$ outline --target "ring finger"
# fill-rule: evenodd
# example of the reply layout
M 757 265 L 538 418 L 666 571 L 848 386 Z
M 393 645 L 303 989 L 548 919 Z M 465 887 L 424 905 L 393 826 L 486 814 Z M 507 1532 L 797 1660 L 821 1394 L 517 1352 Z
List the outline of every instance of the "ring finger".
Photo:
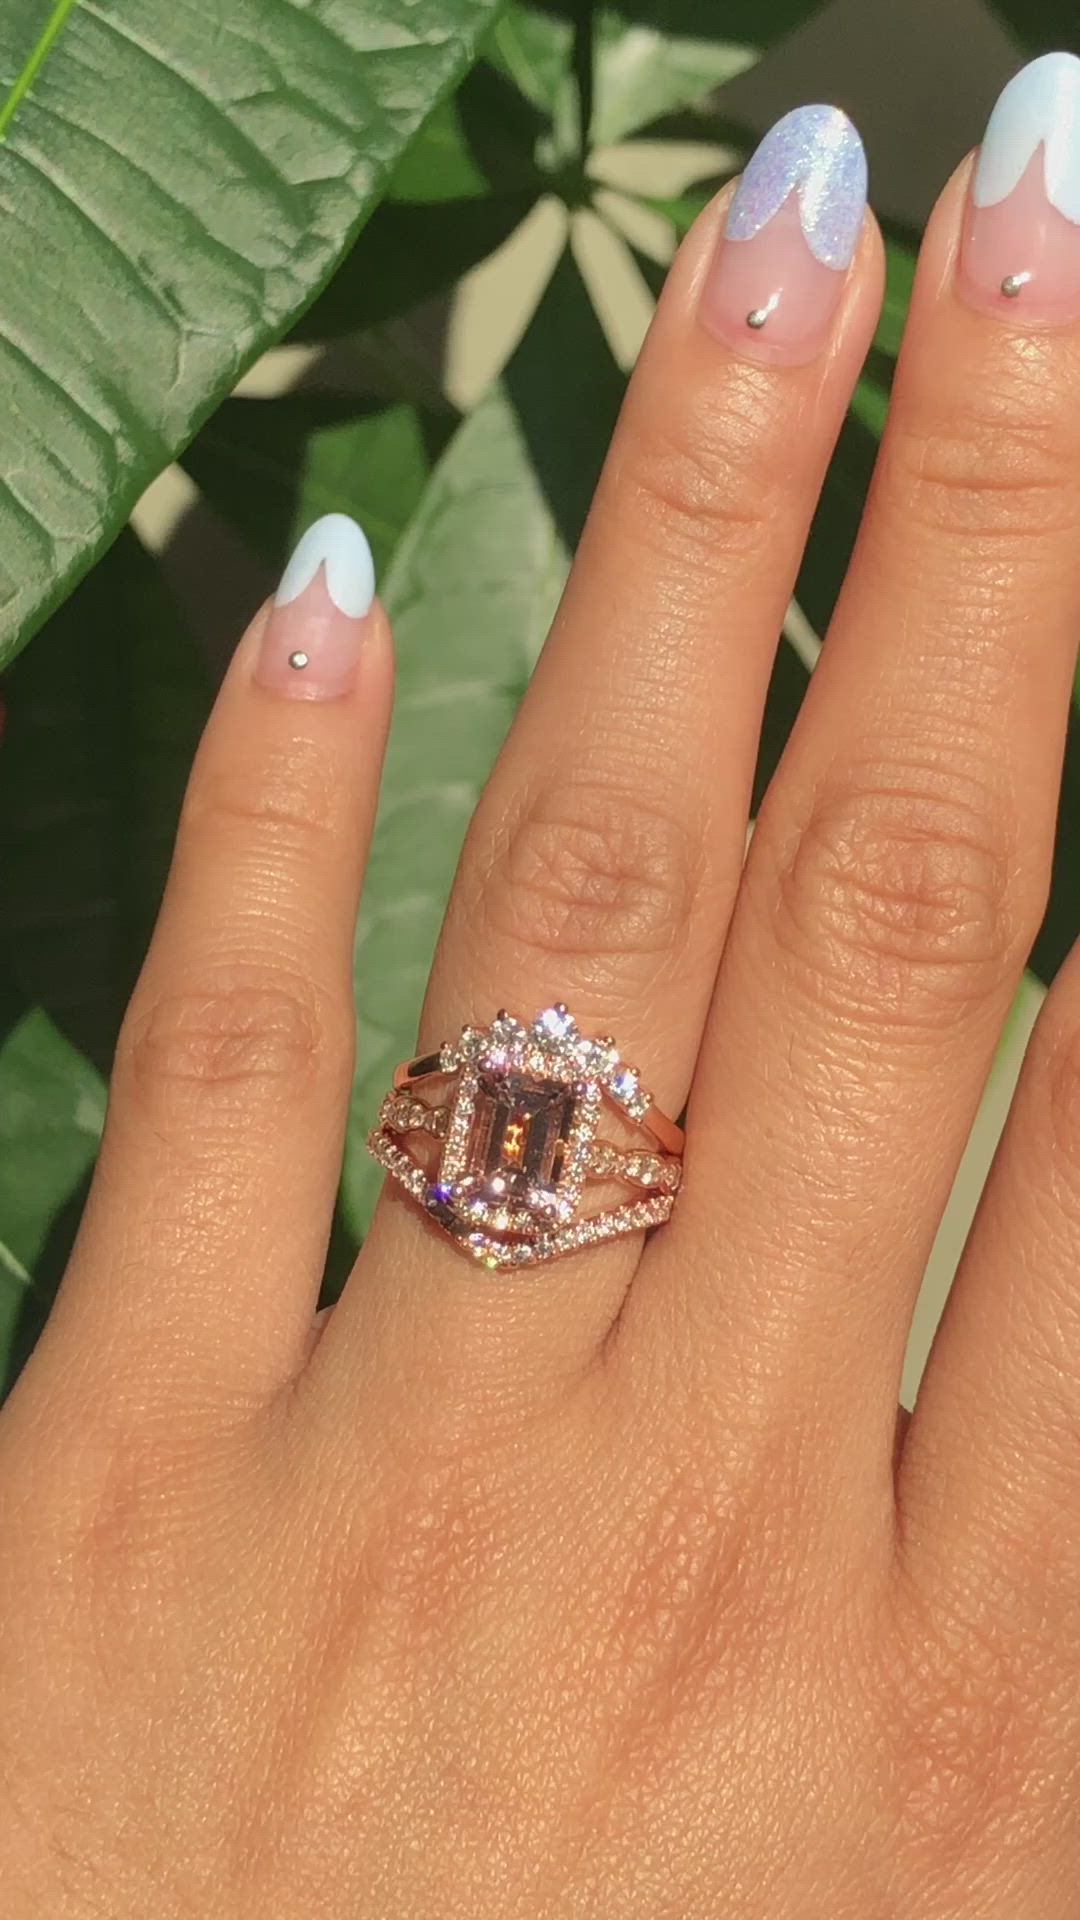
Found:
M 611 1032 L 663 1108 L 676 1113 L 685 1097 L 741 865 L 758 726 L 772 659 L 823 473 L 877 315 L 881 276 L 880 241 L 865 217 L 865 167 L 857 135 L 840 112 L 821 106 L 789 115 L 765 141 L 734 198 L 709 208 L 679 253 L 640 360 L 566 593 L 526 701 L 480 804 L 462 860 L 424 1011 L 420 1045 L 426 1050 L 505 1005 L 521 1017 L 565 1000 L 585 1033 Z M 388 1275 L 399 1308 L 406 1292 L 422 1310 L 394 1314 L 395 1341 L 405 1322 L 430 1343 L 449 1320 L 460 1356 L 475 1337 L 514 1366 L 574 1370 L 608 1330 L 638 1253 L 637 1238 L 558 1261 L 541 1289 L 495 1287 L 397 1196 L 383 1207 L 319 1356 L 374 1364 Z

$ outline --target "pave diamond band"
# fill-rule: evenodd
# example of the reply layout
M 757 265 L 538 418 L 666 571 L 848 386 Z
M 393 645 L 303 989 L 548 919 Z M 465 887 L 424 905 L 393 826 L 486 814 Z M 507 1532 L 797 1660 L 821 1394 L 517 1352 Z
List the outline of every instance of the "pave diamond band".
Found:
M 491 1269 L 519 1268 L 660 1223 L 670 1215 L 681 1176 L 682 1130 L 658 1106 L 611 1040 L 584 1038 L 565 1006 L 558 1004 L 541 1012 L 530 1026 L 501 1011 L 487 1028 L 467 1026 L 457 1040 L 399 1065 L 368 1144 L 372 1154 L 464 1251 Z M 643 1191 L 643 1196 L 588 1215 L 580 1210 L 584 1187 L 596 1181 L 620 1181 Z M 652 1135 L 653 1147 L 625 1147 L 597 1136 L 605 1109 Z M 408 1135 L 430 1137 L 415 1153 L 404 1143 Z M 420 1097 L 419 1088 L 444 1091 L 441 1102 Z

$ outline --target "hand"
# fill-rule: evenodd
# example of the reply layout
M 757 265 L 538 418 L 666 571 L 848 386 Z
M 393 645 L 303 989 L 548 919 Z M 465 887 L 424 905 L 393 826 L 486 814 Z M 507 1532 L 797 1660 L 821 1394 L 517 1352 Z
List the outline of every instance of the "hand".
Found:
M 104 1152 L 55 1314 L 1 1421 L 4 1913 L 14 1919 L 512 1920 L 1071 1919 L 1080 1883 L 1080 972 L 1074 961 L 1050 994 L 910 1430 L 898 1436 L 897 1389 L 909 1318 L 929 1248 L 1044 903 L 1080 601 L 1080 232 L 1024 163 L 1045 135 L 1076 201 L 1078 62 L 1023 76 L 979 163 L 984 205 L 970 206 L 970 166 L 949 185 L 929 227 L 884 452 L 833 629 L 743 866 L 756 735 L 774 647 L 829 453 L 875 323 L 883 269 L 853 133 L 821 111 L 774 135 L 739 191 L 703 215 L 670 274 L 550 641 L 470 833 L 422 1019 L 425 1048 L 508 1005 L 523 1015 L 562 997 L 588 1032 L 611 1030 L 669 1113 L 689 1100 L 684 1188 L 668 1225 L 516 1273 L 486 1273 L 392 1185 L 338 1307 L 313 1322 L 351 1081 L 351 937 L 391 700 L 391 644 L 354 527 L 319 525 L 237 651 L 194 769 L 164 910 L 118 1049 Z

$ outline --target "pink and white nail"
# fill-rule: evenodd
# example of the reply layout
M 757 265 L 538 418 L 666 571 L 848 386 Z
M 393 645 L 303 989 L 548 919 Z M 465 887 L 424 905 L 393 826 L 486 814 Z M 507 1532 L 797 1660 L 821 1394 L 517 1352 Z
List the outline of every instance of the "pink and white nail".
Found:
M 338 697 L 351 690 L 359 662 L 366 621 L 375 599 L 375 572 L 370 546 L 360 526 L 344 514 L 328 514 L 313 524 L 301 538 L 285 570 L 264 631 L 253 677 L 271 691 L 294 698 L 323 699 Z
M 1045 326 L 1080 320 L 1080 58 L 1061 51 L 1045 55 L 1026 66 L 1007 84 L 992 110 L 972 178 L 959 256 L 958 287 L 966 301 L 980 310 L 1002 315 L 1021 325 Z
M 705 325 L 729 344 L 757 359 L 796 365 L 814 359 L 826 343 L 860 237 L 867 203 L 867 169 L 863 145 L 850 119 L 838 108 L 814 103 L 787 113 L 766 135 L 746 166 L 728 212 L 724 235 L 703 286 L 700 312 Z

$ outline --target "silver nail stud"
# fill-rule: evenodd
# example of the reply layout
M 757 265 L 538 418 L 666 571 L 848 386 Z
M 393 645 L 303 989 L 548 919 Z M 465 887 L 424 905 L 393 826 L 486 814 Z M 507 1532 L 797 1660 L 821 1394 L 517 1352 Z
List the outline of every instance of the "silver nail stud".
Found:
M 746 317 L 746 325 L 756 331 L 760 331 L 767 323 L 770 317 L 779 304 L 779 297 L 775 292 L 764 305 L 749 312 Z
M 1030 281 L 1032 276 L 1028 270 L 1007 275 L 1001 283 L 1001 293 L 1011 299 L 1017 298 L 1023 289 Z
M 295 651 L 288 656 L 288 663 L 291 668 L 298 671 L 305 669 L 309 663 L 309 657 L 307 653 L 303 651 Z

